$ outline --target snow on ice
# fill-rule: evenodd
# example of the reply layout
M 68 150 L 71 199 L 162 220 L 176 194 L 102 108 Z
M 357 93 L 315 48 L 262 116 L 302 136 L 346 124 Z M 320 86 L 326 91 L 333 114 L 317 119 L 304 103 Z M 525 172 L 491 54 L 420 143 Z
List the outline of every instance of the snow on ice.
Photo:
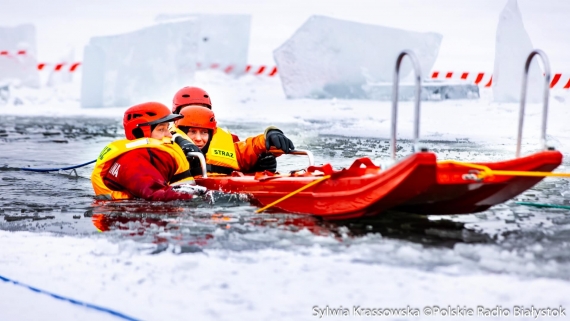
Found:
M 483 274 L 487 263 L 471 259 L 481 253 L 477 246 L 466 245 L 460 249 L 425 249 L 420 246 L 372 235 L 349 247 L 329 248 L 315 240 L 313 246 L 300 246 L 299 250 L 269 249 L 245 252 L 214 249 L 192 254 L 180 255 L 168 251 L 148 256 L 154 246 L 127 241 L 114 242 L 101 238 L 54 237 L 50 235 L 25 232 L 14 233 L 0 231 L 1 275 L 68 297 L 105 307 L 144 320 L 185 320 L 189 318 L 200 320 L 314 320 L 313 307 L 333 307 L 404 308 L 408 305 L 414 308 L 437 305 L 441 307 L 460 306 L 493 308 L 498 305 L 508 308 L 518 305 L 541 307 L 570 307 L 568 296 L 560 295 L 554 300 L 544 293 L 568 293 L 570 286 L 568 282 L 543 278 L 528 279 L 507 274 Z M 38 316 L 40 311 L 51 316 L 58 315 L 51 305 L 66 309 L 65 319 L 71 320 L 73 315 L 90 320 L 97 316 L 87 309 L 81 311 L 71 304 L 65 305 L 55 300 L 47 300 L 33 291 L 23 291 L 2 282 L 0 286 L 0 298 L 10 299 L 7 291 L 18 295 L 20 299 L 37 302 L 32 312 L 22 314 L 21 304 L 9 305 L 1 303 L 0 314 L 11 320 L 26 316 Z M 507 268 L 513 254 L 491 249 L 480 261 L 493 260 Z M 426 271 L 415 268 L 426 264 L 432 267 Z M 421 315 L 417 320 L 434 320 L 429 316 Z M 308 238 L 320 238 L 301 231 Z M 490 317 L 485 320 L 503 320 L 499 317 Z

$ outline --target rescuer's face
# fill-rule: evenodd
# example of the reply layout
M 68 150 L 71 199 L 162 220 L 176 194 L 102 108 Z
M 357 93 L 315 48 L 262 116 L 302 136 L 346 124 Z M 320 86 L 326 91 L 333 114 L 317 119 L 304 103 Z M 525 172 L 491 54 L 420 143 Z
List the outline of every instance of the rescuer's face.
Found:
M 162 123 L 157 125 L 151 133 L 151 138 L 155 138 L 156 139 L 161 140 L 165 137 L 172 137 L 172 135 L 169 130 L 169 124 L 167 123 Z
M 187 134 L 189 138 L 191 138 L 194 143 L 197 147 L 202 148 L 206 145 L 209 139 L 209 133 L 207 129 L 202 128 L 190 127 L 188 130 Z

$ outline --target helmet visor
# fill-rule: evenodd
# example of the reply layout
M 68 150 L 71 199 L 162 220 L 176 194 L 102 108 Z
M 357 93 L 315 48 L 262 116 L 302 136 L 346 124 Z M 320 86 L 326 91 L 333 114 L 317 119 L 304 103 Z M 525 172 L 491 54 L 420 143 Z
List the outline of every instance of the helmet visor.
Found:
M 180 119 L 184 117 L 183 115 L 175 114 L 170 114 L 162 118 L 152 121 L 144 123 L 138 124 L 138 126 L 149 126 L 156 125 L 162 123 L 169 122 Z

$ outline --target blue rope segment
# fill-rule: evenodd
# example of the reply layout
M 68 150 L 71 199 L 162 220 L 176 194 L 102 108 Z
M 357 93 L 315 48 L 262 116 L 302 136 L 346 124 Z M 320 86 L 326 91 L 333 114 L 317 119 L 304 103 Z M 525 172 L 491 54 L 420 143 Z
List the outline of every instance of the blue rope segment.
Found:
M 569 209 L 570 211 L 570 206 L 561 205 L 553 204 L 534 203 L 531 202 L 516 202 L 516 204 L 522 205 L 535 207 L 542 208 L 550 208 Z
M 96 162 L 96 160 L 94 160 L 81 164 L 67 167 L 57 168 L 46 168 L 42 169 L 26 168 L 21 168 L 19 169 L 25 171 L 40 172 L 47 172 L 63 170 L 70 170 L 82 167 Z
M 107 313 L 122 319 L 132 321 L 139 321 L 139 319 L 134 318 L 113 310 L 95 305 L 70 298 L 65 297 L 46 291 L 27 285 L 0 275 L 0 280 L 9 283 L 16 285 L 21 286 L 35 292 L 48 295 L 56 299 L 68 302 L 76 305 L 106 313 Z

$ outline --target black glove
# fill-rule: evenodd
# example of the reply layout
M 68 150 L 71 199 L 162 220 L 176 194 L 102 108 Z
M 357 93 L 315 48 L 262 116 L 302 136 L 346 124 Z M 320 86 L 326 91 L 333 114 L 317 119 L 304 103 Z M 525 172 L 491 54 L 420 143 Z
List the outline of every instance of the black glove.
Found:
M 173 137 L 176 144 L 178 144 L 183 151 L 187 158 L 189 162 L 192 176 L 203 175 L 199 158 L 187 155 L 188 153 L 193 152 L 201 152 L 200 148 L 191 142 L 181 136 L 182 135 L 175 134 Z
M 195 157 L 188 157 L 188 159 L 190 166 L 190 171 L 192 176 L 203 175 L 201 164 L 199 158 Z
M 271 146 L 273 146 L 281 150 L 286 154 L 295 149 L 293 142 L 285 136 L 281 130 L 276 129 L 272 129 L 267 132 L 266 137 L 266 149 L 269 150 Z
M 264 153 L 260 155 L 257 161 L 253 167 L 251 168 L 250 172 L 262 172 L 267 170 L 268 171 L 275 173 L 277 168 L 277 163 L 276 158 L 273 154 L 269 153 Z
M 190 152 L 201 152 L 200 148 L 198 147 L 194 144 L 181 136 L 182 135 L 175 134 L 173 137 L 176 144 L 178 144 L 181 148 L 185 154 L 186 154 Z

